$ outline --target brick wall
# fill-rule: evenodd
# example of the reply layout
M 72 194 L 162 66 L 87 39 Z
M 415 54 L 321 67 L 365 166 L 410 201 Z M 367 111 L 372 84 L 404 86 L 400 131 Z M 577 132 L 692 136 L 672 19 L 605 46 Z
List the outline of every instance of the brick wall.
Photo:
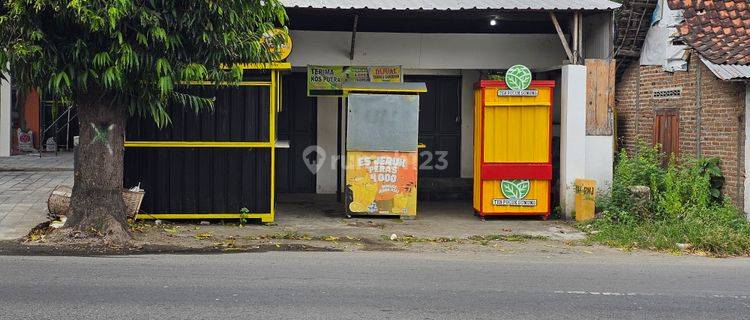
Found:
M 696 101 L 697 67 L 701 68 L 701 139 L 700 143 L 702 156 L 715 156 L 721 158 L 721 167 L 726 177 L 724 191 L 741 209 L 743 204 L 744 158 L 744 102 L 745 85 L 741 82 L 733 82 L 720 80 L 699 61 L 696 54 L 691 54 L 688 71 L 671 73 L 663 71 L 661 66 L 638 66 L 637 62 L 629 66 L 617 83 L 616 94 L 616 101 L 619 147 L 632 152 L 638 139 L 653 144 L 654 110 L 658 108 L 676 108 L 679 113 L 679 140 L 680 154 L 697 155 L 697 122 Z M 674 99 L 653 98 L 653 90 L 680 87 L 682 91 L 681 97 Z M 640 76 L 640 91 L 637 84 Z

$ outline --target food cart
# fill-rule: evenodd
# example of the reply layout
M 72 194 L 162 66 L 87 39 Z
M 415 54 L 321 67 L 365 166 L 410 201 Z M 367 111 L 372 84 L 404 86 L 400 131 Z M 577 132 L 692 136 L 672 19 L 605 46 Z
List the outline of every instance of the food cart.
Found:
M 399 216 L 403 219 L 409 219 L 416 216 L 418 155 L 419 93 L 427 91 L 424 83 L 395 83 L 351 82 L 342 86 L 347 99 L 346 128 L 345 206 L 347 216 L 360 215 L 376 215 Z
M 482 217 L 500 215 L 537 215 L 546 219 L 550 213 L 552 169 L 551 153 L 553 90 L 556 82 L 548 80 L 532 81 L 530 72 L 522 66 L 513 66 L 508 72 L 519 71 L 510 79 L 507 72 L 505 81 L 497 80 L 483 80 L 475 84 L 474 178 L 473 205 L 476 214 Z

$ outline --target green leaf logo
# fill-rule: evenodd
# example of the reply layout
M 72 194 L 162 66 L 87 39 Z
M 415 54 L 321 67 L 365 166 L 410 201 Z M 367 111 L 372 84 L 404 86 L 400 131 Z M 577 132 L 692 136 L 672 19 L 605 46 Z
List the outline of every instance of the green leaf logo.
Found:
M 501 191 L 504 197 L 508 199 L 524 199 L 528 194 L 530 190 L 530 180 L 501 180 Z
M 525 66 L 521 65 L 514 65 L 508 69 L 505 75 L 505 81 L 509 88 L 513 90 L 524 90 L 528 88 L 531 83 L 532 77 L 531 71 Z

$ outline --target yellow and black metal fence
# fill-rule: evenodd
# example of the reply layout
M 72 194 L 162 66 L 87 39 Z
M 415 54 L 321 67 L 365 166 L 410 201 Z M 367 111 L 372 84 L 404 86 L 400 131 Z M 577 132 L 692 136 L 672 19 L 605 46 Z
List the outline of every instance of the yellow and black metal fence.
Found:
M 264 222 L 273 222 L 275 214 L 275 176 L 276 118 L 281 106 L 281 71 L 290 69 L 288 62 L 259 65 L 245 65 L 245 79 L 236 86 L 218 87 L 211 83 L 190 83 L 191 94 L 216 98 L 213 110 L 205 110 L 198 112 L 180 105 L 170 105 L 168 109 L 172 122 L 166 128 L 158 128 L 151 119 L 138 117 L 131 118 L 126 131 L 125 154 L 125 188 L 139 184 L 147 192 L 137 219 L 259 219 Z

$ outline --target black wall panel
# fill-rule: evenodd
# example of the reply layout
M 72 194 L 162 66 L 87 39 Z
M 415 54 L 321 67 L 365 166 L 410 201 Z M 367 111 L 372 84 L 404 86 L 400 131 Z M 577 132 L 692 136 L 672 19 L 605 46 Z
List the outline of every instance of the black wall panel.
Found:
M 271 177 L 271 148 L 197 148 L 129 147 L 125 149 L 124 186 L 128 188 L 140 183 L 146 194 L 141 207 L 142 213 L 163 214 L 198 213 L 238 213 L 245 206 L 253 213 L 270 213 Z M 191 88 L 192 93 L 208 97 L 216 95 L 214 111 L 205 110 L 196 114 L 193 110 L 177 105 L 168 106 L 173 124 L 159 130 L 150 118 L 131 117 L 125 134 L 128 141 L 219 141 L 242 142 L 267 142 L 269 138 L 269 87 L 246 87 L 224 88 L 199 87 Z
M 181 105 L 171 105 L 167 108 L 173 123 L 160 130 L 150 118 L 137 116 L 132 117 L 128 124 L 126 135 L 126 140 L 155 141 L 220 141 L 243 142 L 263 142 L 269 140 L 269 125 L 270 91 L 268 87 L 257 87 L 251 86 L 218 88 L 206 86 L 196 86 L 187 90 L 189 93 L 204 97 L 216 97 L 213 110 L 202 110 L 197 113 L 192 109 Z

